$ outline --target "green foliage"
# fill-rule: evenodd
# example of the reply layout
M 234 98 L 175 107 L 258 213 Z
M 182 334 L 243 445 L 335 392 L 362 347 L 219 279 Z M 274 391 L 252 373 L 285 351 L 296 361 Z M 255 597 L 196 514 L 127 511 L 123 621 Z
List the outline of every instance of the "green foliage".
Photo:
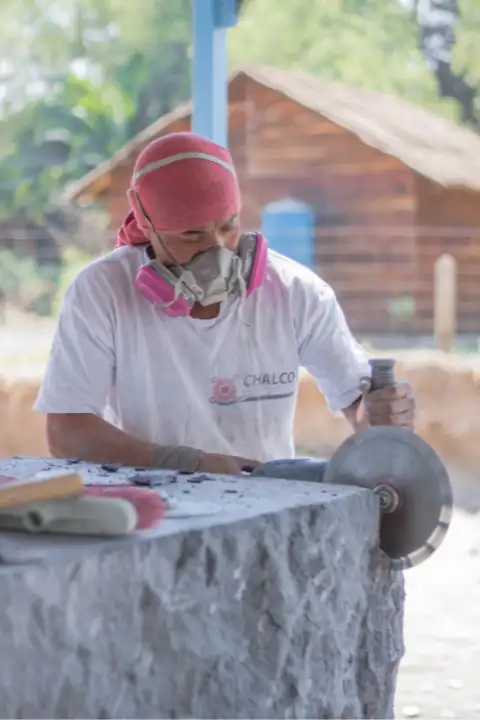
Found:
M 134 112 L 131 99 L 118 85 L 104 84 L 100 87 L 70 74 L 57 79 L 49 93 L 40 101 L 30 103 L 9 118 L 10 127 L 16 127 L 10 152 L 2 159 L 2 167 L 6 170 L 0 182 L 0 219 L 10 218 L 13 207 L 17 213 L 22 212 L 41 223 L 47 202 L 54 197 L 67 181 L 80 177 L 111 155 L 129 139 L 127 124 Z
M 453 49 L 453 65 L 455 70 L 460 73 L 464 74 L 468 82 L 473 86 L 480 85 L 480 5 L 479 0 L 459 0 L 460 20 L 457 30 L 457 41 Z M 480 96 L 477 100 L 477 106 L 480 113 Z
M 77 179 L 112 155 L 134 135 L 189 95 L 189 76 L 190 0 L 144 0 L 141 13 L 133 4 L 117 0 L 4 0 L 0 6 L 0 110 L 3 102 L 4 118 L 0 128 L 0 153 L 2 168 L 0 179 L 0 220 L 19 214 L 41 222 L 49 204 L 68 182 Z
M 328 79 L 365 87 L 372 90 L 396 95 L 434 110 L 451 118 L 455 117 L 453 103 L 441 101 L 438 97 L 436 83 L 418 47 L 418 30 L 413 13 L 394 0 L 297 0 L 280 3 L 276 0 L 259 0 L 248 5 L 237 27 L 232 30 L 229 44 L 230 60 L 233 66 L 243 63 L 259 63 L 320 75 Z
M 81 76 L 108 82 L 116 82 L 118 69 L 128 67 L 133 56 L 141 55 L 146 61 L 147 74 L 137 92 L 148 89 L 150 82 L 158 84 L 159 76 L 168 73 L 176 88 L 174 92 L 179 93 L 185 90 L 185 78 L 181 78 L 184 68 L 180 66 L 180 46 L 186 51 L 190 38 L 190 0 L 142 0 L 141 7 L 125 0 L 3 0 L 0 4 L 0 22 L 1 54 L 6 61 L 4 80 L 8 87 L 9 103 L 17 104 L 30 97 L 32 86 L 36 86 L 37 97 L 41 96 L 43 89 L 37 83 L 48 83 L 61 72 L 73 70 Z M 160 99 L 151 97 L 154 106 Z
M 11 250 L 0 250 L 0 298 L 10 304 L 25 311 L 34 313 L 41 316 L 58 315 L 65 291 L 80 271 L 94 258 L 72 247 L 68 247 L 63 250 L 61 265 L 49 264 L 38 265 L 32 258 L 19 255 Z
M 57 273 L 57 267 L 45 265 L 40 269 L 33 259 L 26 257 L 22 257 L 10 250 L 2 249 L 0 253 L 0 294 L 5 301 L 26 311 L 32 311 L 39 315 L 48 315 L 51 311 L 51 300 L 55 292 Z
M 62 266 L 60 275 L 56 286 L 51 308 L 52 314 L 57 315 L 60 310 L 64 295 L 69 286 L 84 267 L 95 259 L 73 247 L 67 247 L 63 249 L 62 258 Z

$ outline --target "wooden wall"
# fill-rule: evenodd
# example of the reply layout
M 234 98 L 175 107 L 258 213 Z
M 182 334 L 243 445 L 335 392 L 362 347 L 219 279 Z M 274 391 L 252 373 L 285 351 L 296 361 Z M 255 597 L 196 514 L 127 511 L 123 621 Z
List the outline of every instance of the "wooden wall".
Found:
M 414 224 L 416 203 L 413 173 L 399 161 L 365 144 L 343 128 L 280 94 L 248 80 L 243 86 L 244 124 L 231 139 L 243 189 L 244 219 L 249 226 L 258 227 L 261 208 L 269 202 L 289 195 L 309 203 L 317 210 L 317 270 L 335 289 L 352 327 L 358 332 L 405 331 L 410 320 L 391 313 L 391 306 L 403 298 L 415 264 L 415 239 Z M 236 101 L 240 102 L 241 94 L 239 86 Z
M 418 301 L 418 321 L 425 332 L 431 331 L 433 323 L 433 313 L 431 300 L 433 292 L 434 262 L 442 253 L 449 253 L 456 259 L 458 274 L 457 284 L 458 296 L 458 331 L 464 333 L 480 333 L 480 194 L 466 190 L 447 189 L 419 176 L 415 179 L 418 199 L 417 216 L 417 251 L 418 272 L 422 280 Z

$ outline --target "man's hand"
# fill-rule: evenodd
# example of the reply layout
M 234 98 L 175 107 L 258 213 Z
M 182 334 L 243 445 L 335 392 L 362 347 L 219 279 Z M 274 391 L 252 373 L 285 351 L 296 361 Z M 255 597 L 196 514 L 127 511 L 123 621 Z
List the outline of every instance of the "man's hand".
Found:
M 229 475 L 241 475 L 243 471 L 247 471 L 252 470 L 260 464 L 256 461 L 240 457 L 211 453 L 205 453 L 198 467 L 197 472 L 202 472 Z
M 414 431 L 415 403 L 410 385 L 406 383 L 398 383 L 398 384 L 367 393 L 364 397 L 364 406 L 365 418 L 368 422 L 370 426 L 389 425 L 405 428 Z

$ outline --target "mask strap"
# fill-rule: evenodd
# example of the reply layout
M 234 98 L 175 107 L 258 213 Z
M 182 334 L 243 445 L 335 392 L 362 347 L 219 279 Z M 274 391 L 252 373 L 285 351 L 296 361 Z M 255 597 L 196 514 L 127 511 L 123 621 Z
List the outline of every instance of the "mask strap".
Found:
M 244 262 L 243 264 L 242 259 L 238 254 L 235 258 L 233 276 L 237 283 L 238 282 L 240 294 L 240 299 L 237 308 L 238 315 L 240 320 L 244 325 L 248 325 L 243 318 L 243 314 L 245 307 L 245 301 L 247 297 L 247 286 L 243 272 Z
M 182 269 L 167 247 L 158 233 L 140 201 L 140 199 L 135 187 L 131 188 L 137 205 L 147 225 L 150 230 L 155 236 L 159 242 L 162 248 L 165 252 L 170 258 L 175 266 L 181 271 Z
M 234 260 L 234 267 L 233 274 L 234 278 L 239 285 L 241 299 L 245 301 L 247 294 L 247 287 L 245 279 L 242 271 L 243 269 L 241 260 L 239 256 L 237 255 Z

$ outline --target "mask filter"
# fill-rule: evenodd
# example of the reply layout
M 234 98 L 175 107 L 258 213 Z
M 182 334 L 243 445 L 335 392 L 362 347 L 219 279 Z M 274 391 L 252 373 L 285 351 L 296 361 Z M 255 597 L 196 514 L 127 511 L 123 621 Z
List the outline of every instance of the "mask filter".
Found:
M 236 281 L 235 267 L 240 264 L 235 261 L 238 259 L 235 252 L 226 248 L 213 248 L 196 256 L 188 263 L 181 268 L 179 279 L 195 296 L 198 303 L 205 306 L 223 302 L 235 288 Z M 172 268 L 172 272 L 177 275 L 176 268 Z

